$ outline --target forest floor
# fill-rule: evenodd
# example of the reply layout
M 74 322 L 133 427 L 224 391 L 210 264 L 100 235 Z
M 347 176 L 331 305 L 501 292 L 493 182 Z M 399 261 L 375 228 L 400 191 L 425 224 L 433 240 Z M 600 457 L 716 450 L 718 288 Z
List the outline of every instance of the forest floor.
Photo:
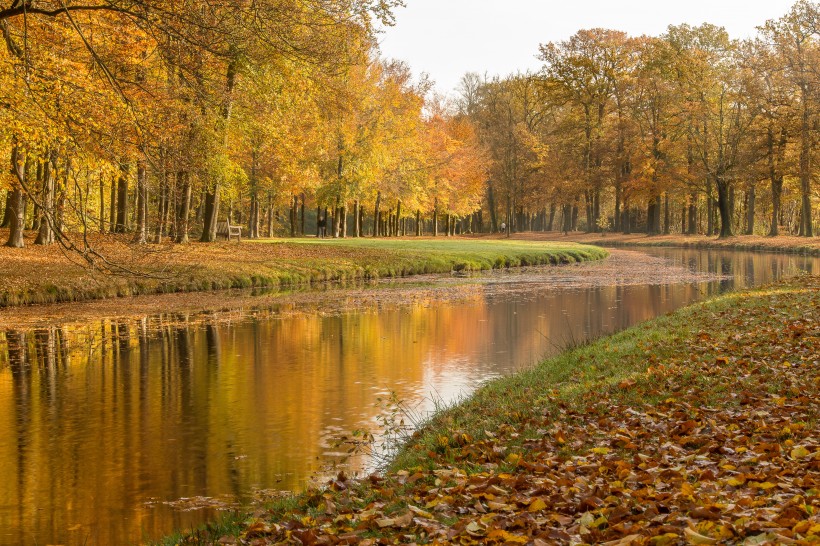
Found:
M 322 282 L 397 277 L 427 273 L 445 273 L 519 266 L 578 262 L 605 258 L 608 252 L 599 248 L 571 243 L 546 243 L 542 241 L 483 240 L 411 238 L 403 240 L 377 239 L 267 239 L 255 241 L 152 245 L 131 245 L 126 238 L 92 236 L 91 244 L 120 274 L 103 274 L 87 265 L 79 253 L 65 251 L 57 244 L 46 247 L 34 246 L 29 238 L 24 249 L 0 248 L 0 307 L 30 304 L 68 302 L 147 294 L 206 291 L 235 288 L 304 286 Z M 0 229 L 0 240 L 6 236 Z
M 518 240 L 539 241 L 573 242 L 597 245 L 606 247 L 629 246 L 676 247 L 689 248 L 732 249 L 736 250 L 781 252 L 811 255 L 820 255 L 820 237 L 810 238 L 786 235 L 775 237 L 752 235 L 742 235 L 721 239 L 715 236 L 674 234 L 670 235 L 657 235 L 651 236 L 644 234 L 596 233 L 571 232 L 565 236 L 562 232 L 528 232 L 513 234 L 512 239 Z
M 437 414 L 408 440 L 385 474 L 356 481 L 340 475 L 324 486 L 243 517 L 238 515 L 191 534 L 167 538 L 166 544 L 381 544 L 406 543 L 505 544 L 807 544 L 820 542 L 820 438 L 816 435 L 820 410 L 820 277 L 802 276 L 754 290 L 723 295 L 574 349 L 522 373 L 491 382 L 461 404 Z

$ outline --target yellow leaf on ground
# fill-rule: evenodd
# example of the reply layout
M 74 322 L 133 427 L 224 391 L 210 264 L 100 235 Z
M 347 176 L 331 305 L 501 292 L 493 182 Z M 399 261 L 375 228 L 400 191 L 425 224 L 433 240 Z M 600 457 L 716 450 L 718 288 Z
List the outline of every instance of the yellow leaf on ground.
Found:
M 529 505 L 528 510 L 530 512 L 535 512 L 543 510 L 547 507 L 546 503 L 540 498 L 536 498 L 536 499 L 532 501 Z
M 792 459 L 801 459 L 806 457 L 810 455 L 810 451 L 803 446 L 798 446 L 791 450 L 790 455 Z
M 689 544 L 716 544 L 719 540 L 703 535 L 702 535 L 691 529 L 685 527 L 684 534 Z

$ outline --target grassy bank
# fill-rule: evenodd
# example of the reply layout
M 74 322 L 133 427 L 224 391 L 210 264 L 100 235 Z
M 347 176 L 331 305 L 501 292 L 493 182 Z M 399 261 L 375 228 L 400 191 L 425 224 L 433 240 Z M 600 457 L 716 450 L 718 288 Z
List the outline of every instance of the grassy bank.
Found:
M 785 235 L 776 237 L 768 237 L 753 235 L 741 235 L 722 239 L 714 236 L 673 234 L 667 235 L 659 235 L 607 233 L 608 234 L 572 232 L 566 235 L 561 232 L 549 232 L 545 233 L 522 233 L 513 235 L 516 240 L 539 241 L 574 242 L 609 247 L 643 246 L 648 247 L 670 247 L 696 249 L 717 249 L 789 253 L 816 256 L 820 256 L 820 237 L 809 238 Z
M 563 354 L 531 370 L 490 383 L 461 405 L 440 414 L 409 442 L 386 475 L 359 483 L 339 477 L 324 491 L 311 491 L 255 517 L 226 520 L 226 525 L 167 542 L 188 544 L 277 543 L 281 541 L 332 544 L 418 542 L 507 544 L 596 543 L 622 544 L 815 543 L 820 540 L 820 444 L 817 434 L 820 392 L 820 278 L 806 276 L 754 291 L 726 295 L 681 310 Z
M 290 240 L 269 240 L 180 245 L 130 245 L 120 238 L 96 236 L 91 244 L 108 259 L 133 271 L 134 275 L 104 275 L 82 266 L 77 255 L 62 252 L 58 246 L 40 247 L 30 245 L 23 249 L 0 248 L 0 307 L 26 304 L 67 302 L 147 294 L 217 290 L 235 288 L 295 286 L 328 281 L 366 279 L 529 265 L 567 263 L 605 258 L 607 252 L 598 248 L 568 243 L 446 239 L 367 240 L 363 239 L 329 240 L 302 239 Z

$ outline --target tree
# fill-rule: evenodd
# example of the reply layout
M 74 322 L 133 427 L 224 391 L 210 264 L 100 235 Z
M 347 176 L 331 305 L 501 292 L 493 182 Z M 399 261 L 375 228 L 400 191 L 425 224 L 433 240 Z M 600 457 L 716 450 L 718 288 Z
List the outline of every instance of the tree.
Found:
M 762 28 L 762 36 L 775 50 L 780 61 L 784 66 L 786 78 L 791 84 L 798 97 L 797 113 L 799 141 L 799 172 L 801 195 L 801 217 L 799 233 L 807 237 L 813 236 L 811 193 L 811 161 L 814 142 L 815 122 L 817 115 L 817 95 L 820 60 L 817 38 L 820 34 L 820 5 L 809 0 L 799 0 L 787 15 L 776 21 L 768 21 Z

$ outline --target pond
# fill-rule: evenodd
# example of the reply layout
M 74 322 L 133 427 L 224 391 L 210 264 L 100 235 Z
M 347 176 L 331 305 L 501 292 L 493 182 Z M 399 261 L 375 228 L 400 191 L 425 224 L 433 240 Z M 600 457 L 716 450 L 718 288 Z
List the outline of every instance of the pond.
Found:
M 792 255 L 700 250 L 655 249 L 636 251 L 614 250 L 607 262 L 487 273 L 468 278 L 428 277 L 357 287 L 266 297 L 260 309 L 249 307 L 247 293 L 239 310 L 228 304 L 206 313 L 167 312 L 129 318 L 87 317 L 75 306 L 83 320 L 6 331 L 0 339 L 0 544 L 134 544 L 212 519 L 220 509 L 302 487 L 337 464 L 351 472 L 370 463 L 361 456 L 342 458 L 335 441 L 353 429 L 372 429 L 381 411 L 376 399 L 394 394 L 420 415 L 470 393 L 482 382 L 532 365 L 570 344 L 614 332 L 722 291 L 754 286 L 803 271 L 820 273 L 820 259 Z

